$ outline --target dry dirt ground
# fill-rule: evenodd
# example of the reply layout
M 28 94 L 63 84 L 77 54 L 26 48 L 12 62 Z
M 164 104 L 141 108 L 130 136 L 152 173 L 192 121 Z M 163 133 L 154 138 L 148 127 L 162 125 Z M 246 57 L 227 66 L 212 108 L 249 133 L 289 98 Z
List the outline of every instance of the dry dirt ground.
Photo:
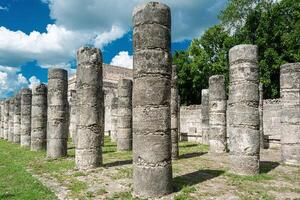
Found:
M 224 199 L 228 200 L 239 199 L 243 199 L 247 200 L 254 199 L 276 199 L 280 200 L 285 199 L 300 199 L 300 168 L 280 164 L 280 151 L 276 149 L 263 150 L 261 154 L 261 175 L 241 177 L 228 173 L 228 155 L 214 156 L 207 154 L 207 146 L 189 142 L 180 142 L 180 159 L 173 162 L 174 193 L 160 199 L 175 199 L 179 200 L 190 199 Z M 46 160 L 39 160 L 30 164 L 28 170 L 45 185 L 55 192 L 59 199 L 138 199 L 131 196 L 132 186 L 132 167 L 131 152 L 115 152 L 115 144 L 111 142 L 106 138 L 103 154 L 104 166 L 93 170 L 81 171 L 74 169 L 74 147 L 69 148 L 69 156 L 66 158 L 52 161 Z

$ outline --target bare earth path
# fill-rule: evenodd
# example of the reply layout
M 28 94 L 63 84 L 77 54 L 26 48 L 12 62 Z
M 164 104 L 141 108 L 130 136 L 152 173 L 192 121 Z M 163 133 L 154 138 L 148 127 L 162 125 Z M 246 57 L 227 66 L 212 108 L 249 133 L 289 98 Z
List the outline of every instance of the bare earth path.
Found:
M 179 200 L 188 199 L 225 199 L 229 200 L 234 199 L 276 199 L 280 200 L 285 199 L 300 199 L 300 168 L 291 166 L 279 165 L 280 153 L 278 149 L 264 150 L 261 156 L 261 174 L 257 176 L 245 177 L 236 176 L 232 174 L 228 173 L 228 155 L 214 156 L 207 154 L 207 146 L 189 142 L 182 142 L 180 145 L 180 159 L 173 162 L 174 186 L 174 193 L 160 199 L 175 199 Z M 55 193 L 59 199 L 138 199 L 131 196 L 132 184 L 132 167 L 131 152 L 115 152 L 116 146 L 106 138 L 104 150 L 104 166 L 95 170 L 83 171 L 78 171 L 74 169 L 74 147 L 69 149 L 69 157 L 62 159 L 52 161 L 46 160 L 37 160 L 29 164 L 28 170 Z

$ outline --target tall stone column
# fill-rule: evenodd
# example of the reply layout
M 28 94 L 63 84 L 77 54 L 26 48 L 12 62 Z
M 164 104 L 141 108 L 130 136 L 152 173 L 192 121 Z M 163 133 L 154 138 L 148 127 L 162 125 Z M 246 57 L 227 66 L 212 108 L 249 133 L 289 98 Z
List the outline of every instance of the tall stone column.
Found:
M 133 26 L 134 60 L 133 107 L 133 191 L 134 195 L 142 197 L 157 197 L 172 193 L 172 173 L 171 150 L 171 135 L 170 130 L 171 126 L 170 107 L 171 79 L 171 58 L 170 49 L 171 27 L 171 15 L 169 7 L 163 4 L 154 2 L 136 6 L 133 12 Z
M 17 94 L 15 98 L 14 109 L 14 135 L 13 139 L 15 143 L 20 143 L 21 121 L 21 98 L 20 94 Z
M 132 80 L 126 79 L 120 79 L 118 83 L 118 113 L 117 144 L 117 150 L 120 151 L 125 151 L 132 150 Z
M 102 90 L 103 85 L 102 72 L 102 55 L 99 49 L 88 47 L 82 47 L 77 52 L 77 78 L 76 87 L 78 119 L 76 138 L 77 137 L 75 156 L 76 165 L 78 169 L 83 170 L 81 169 L 95 168 L 102 164 L 102 156 L 101 137 L 104 124 L 102 119 L 104 110 L 103 104 L 101 102 L 103 93 Z
M 32 93 L 31 89 L 27 89 L 29 88 L 21 90 L 21 146 L 26 147 L 30 147 L 31 145 L 31 109 Z
M 68 75 L 66 70 L 62 69 L 53 68 L 48 70 L 48 94 L 47 98 L 48 102 L 47 127 L 47 157 L 54 159 L 66 156 L 67 154 L 68 127 Z
M 203 89 L 201 92 L 201 102 L 202 108 L 201 106 L 202 122 L 202 143 L 208 145 L 209 143 L 209 89 Z
M 230 157 L 230 167 L 232 172 L 241 175 L 254 175 L 259 173 L 259 142 L 260 138 L 259 129 L 259 112 L 258 108 L 259 104 L 259 79 L 258 56 L 257 46 L 253 45 L 238 45 L 230 49 L 229 53 L 230 69 L 230 79 L 228 112 L 229 131 L 231 148 Z
M 8 126 L 8 141 L 13 142 L 14 132 L 14 107 L 15 97 L 12 97 L 9 101 L 9 111 Z
M 281 113 L 281 158 L 283 163 L 293 165 L 300 166 L 300 63 L 289 63 L 281 66 L 280 75 L 280 91 L 282 108 Z
M 9 128 L 9 108 L 10 100 L 5 100 L 4 103 L 4 111 L 3 122 L 3 126 L 4 130 L 3 135 L 4 140 L 8 140 Z
M 172 147 L 171 156 L 173 160 L 177 160 L 179 157 L 179 149 L 178 145 L 179 137 L 178 126 L 179 120 L 178 115 L 179 117 L 179 99 L 177 83 L 178 79 L 177 72 L 177 67 L 176 65 L 172 65 L 172 70 L 171 89 L 171 101 L 170 105 L 171 113 L 171 139 Z
M 70 115 L 69 132 L 71 139 L 72 137 L 73 144 L 76 144 L 76 127 L 77 121 L 76 102 L 76 90 L 71 90 L 70 92 L 70 96 L 71 96 L 69 100 L 69 111 Z
M 263 84 L 261 83 L 259 83 L 259 119 L 260 127 L 259 125 L 260 139 L 260 148 L 263 149 L 264 149 L 264 140 L 263 123 Z
M 226 100 L 225 79 L 223 75 L 214 75 L 209 78 L 209 140 L 210 150 L 209 148 L 210 153 L 225 153 L 226 151 L 226 105 L 227 101 Z
M 118 118 L 118 99 L 117 97 L 113 97 L 112 99 L 111 106 L 111 124 L 110 137 L 112 142 L 117 142 L 117 134 Z
M 3 139 L 4 135 L 3 137 L 3 131 L 4 133 L 3 128 L 3 114 L 4 110 L 3 106 L 3 102 L 4 101 L 0 100 L 0 139 Z
M 47 126 L 47 86 L 44 84 L 40 84 L 35 86 L 34 86 L 32 90 L 32 103 L 31 124 L 31 150 L 34 151 L 42 150 L 46 150 L 46 146 Z

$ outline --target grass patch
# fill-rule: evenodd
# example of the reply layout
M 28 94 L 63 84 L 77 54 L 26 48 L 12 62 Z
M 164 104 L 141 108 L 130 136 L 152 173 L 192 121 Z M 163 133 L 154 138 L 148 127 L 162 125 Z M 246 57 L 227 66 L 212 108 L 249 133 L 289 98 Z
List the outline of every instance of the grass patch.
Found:
M 114 174 L 112 178 L 115 180 L 120 179 L 128 178 L 132 178 L 133 174 L 133 169 L 130 167 L 126 168 L 122 168 L 118 169 L 117 174 Z
M 74 179 L 72 179 L 68 186 L 68 187 L 71 191 L 71 195 L 75 197 L 79 194 L 84 190 L 87 189 L 87 184 L 84 182 Z
M 102 195 L 108 193 L 104 188 L 102 188 L 96 191 L 97 196 L 98 195 Z
M 192 193 L 196 191 L 196 188 L 192 186 L 185 186 L 181 189 L 180 194 L 176 195 L 174 198 L 174 200 L 189 200 L 196 199 L 190 195 Z
M 135 197 L 134 198 L 130 192 L 119 192 L 117 193 L 112 193 L 114 194 L 110 197 L 106 199 L 109 200 L 113 200 L 117 199 L 124 200 L 142 200 L 142 199 Z
M 30 162 L 35 162 L 39 160 L 44 158 L 46 152 L 32 152 L 27 149 L 19 147 L 19 145 L 10 143 L 6 141 L 0 140 L 0 199 L 49 199 L 56 199 L 55 195 L 51 191 L 51 190 L 45 187 L 26 170 Z
M 273 177 L 267 174 L 263 173 L 258 175 L 250 176 L 244 176 L 236 175 L 228 172 L 224 174 L 226 175 L 225 176 L 229 177 L 230 179 L 234 184 L 235 185 L 237 185 L 243 182 L 248 181 L 254 182 L 258 182 L 266 180 L 272 180 L 273 178 Z

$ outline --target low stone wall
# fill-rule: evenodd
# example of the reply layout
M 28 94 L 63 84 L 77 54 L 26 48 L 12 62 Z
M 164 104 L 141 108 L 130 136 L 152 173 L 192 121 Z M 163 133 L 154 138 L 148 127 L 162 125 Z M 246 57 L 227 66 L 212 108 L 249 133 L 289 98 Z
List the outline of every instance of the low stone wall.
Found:
M 280 119 L 280 112 L 281 108 L 280 99 L 266 99 L 263 103 L 263 127 L 265 143 L 267 148 L 275 148 L 280 146 L 280 130 L 281 126 Z M 201 105 L 192 105 L 188 106 L 180 106 L 180 130 L 181 140 L 196 141 L 202 144 L 202 122 Z M 229 142 L 228 138 L 231 136 L 227 135 L 227 142 Z
M 280 134 L 281 129 L 280 114 L 281 107 L 280 100 L 278 99 L 267 99 L 263 101 L 263 127 L 264 137 L 266 145 L 270 148 L 274 147 L 278 147 L 280 145 L 281 133 Z
M 201 143 L 202 139 L 202 120 L 201 109 L 201 105 L 192 105 L 190 106 L 181 106 L 180 109 L 180 130 L 181 140 L 196 141 Z

